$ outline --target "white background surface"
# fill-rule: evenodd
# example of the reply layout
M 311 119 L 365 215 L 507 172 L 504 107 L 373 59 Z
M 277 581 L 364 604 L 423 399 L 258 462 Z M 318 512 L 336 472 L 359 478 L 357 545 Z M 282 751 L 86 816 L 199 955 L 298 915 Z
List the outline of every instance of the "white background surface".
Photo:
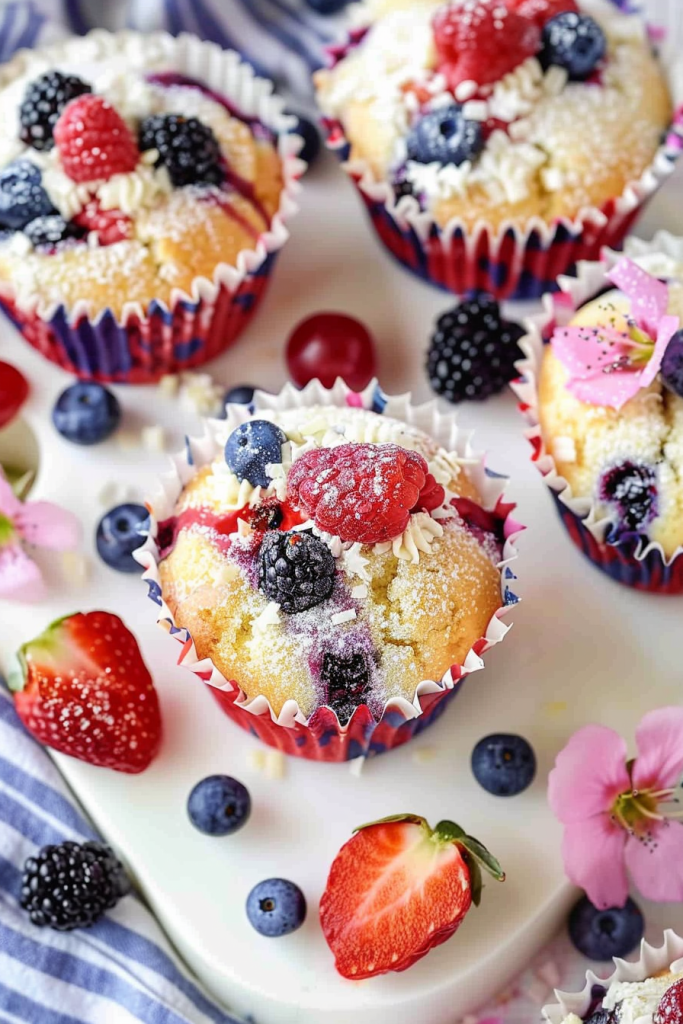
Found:
M 35 608 L 0 602 L 0 661 L 59 614 L 100 607 L 116 610 L 137 634 L 161 695 L 166 734 L 162 754 L 145 774 L 131 778 L 58 756 L 59 765 L 93 819 L 126 858 L 177 947 L 215 994 L 263 1024 L 449 1024 L 490 997 L 558 927 L 574 894 L 563 880 L 559 851 L 560 830 L 546 807 L 545 782 L 555 754 L 573 730 L 591 720 L 611 724 L 630 738 L 641 715 L 652 707 L 680 702 L 683 691 L 680 644 L 683 598 L 662 598 L 626 591 L 591 567 L 570 544 L 530 458 L 512 396 L 462 408 L 462 423 L 476 428 L 477 445 L 490 451 L 489 465 L 512 476 L 510 491 L 529 530 L 520 540 L 519 589 L 524 603 L 513 612 L 514 629 L 435 726 L 403 749 L 367 763 L 359 779 L 345 766 L 287 760 L 285 779 L 270 780 L 249 761 L 258 743 L 225 718 L 194 676 L 174 666 L 180 646 L 155 626 L 155 608 L 138 579 L 113 572 L 98 561 L 93 542 L 95 523 L 105 509 L 98 497 L 106 484 L 117 483 L 116 502 L 143 497 L 149 477 L 165 467 L 163 455 L 123 447 L 116 439 L 91 449 L 77 449 L 55 435 L 48 418 L 51 407 L 68 376 L 41 360 L 3 321 L 0 354 L 23 368 L 34 389 L 25 415 L 39 434 L 43 458 L 35 495 L 59 501 L 82 515 L 90 564 L 90 582 L 81 590 L 63 581 L 53 565 L 51 598 Z M 433 822 L 450 816 L 487 844 L 500 858 L 509 875 L 505 885 L 488 884 L 481 909 L 473 910 L 456 936 L 406 973 L 353 984 L 338 977 L 318 923 L 317 906 L 332 859 L 357 823 L 400 811 L 421 813 Z M 364 319 L 379 341 L 381 385 L 389 392 L 412 390 L 419 399 L 430 397 L 422 366 L 432 320 L 454 301 L 410 276 L 391 261 L 371 235 L 357 198 L 330 157 L 306 178 L 302 206 L 264 306 L 239 345 L 209 367 L 226 386 L 247 381 L 275 389 L 285 381 L 283 342 L 299 317 L 323 309 L 342 310 Z M 470 750 L 481 736 L 496 730 L 519 731 L 533 743 L 539 758 L 538 780 L 525 794 L 510 800 L 495 799 L 478 788 L 469 771 Z M 219 840 L 202 836 L 190 827 L 183 807 L 192 784 L 211 771 L 233 774 L 248 784 L 255 805 L 251 822 L 239 835 Z M 299 932 L 282 940 L 264 940 L 250 928 L 242 907 L 253 883 L 278 874 L 300 883 L 310 904 L 307 922 Z M 117 389 L 125 413 L 124 434 L 158 422 L 165 424 L 170 451 L 197 423 L 155 389 Z M 680 188 L 670 182 L 651 205 L 639 231 L 647 238 L 658 225 L 683 232 Z M 682 911 L 657 915 L 662 924 L 683 924 Z M 429 763 L 417 763 L 413 754 L 428 747 L 434 756 Z

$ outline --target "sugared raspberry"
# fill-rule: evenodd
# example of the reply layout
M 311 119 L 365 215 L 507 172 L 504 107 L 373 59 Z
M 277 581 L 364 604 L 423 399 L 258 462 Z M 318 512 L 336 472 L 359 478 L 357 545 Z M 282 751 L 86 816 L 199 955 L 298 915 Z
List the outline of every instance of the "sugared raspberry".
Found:
M 433 19 L 433 24 L 438 60 L 438 70 L 444 74 L 451 90 L 464 81 L 473 81 L 480 85 L 496 82 L 528 58 L 539 51 L 541 39 L 539 26 L 532 20 L 506 8 L 500 0 L 452 0 L 452 2 L 439 9 Z
M 683 1024 L 683 980 L 679 980 L 674 984 L 665 992 L 653 1017 L 653 1024 Z
M 533 21 L 541 28 L 552 18 L 561 13 L 570 12 L 578 12 L 579 8 L 575 0 L 505 0 L 505 4 L 509 10 L 514 11 L 523 17 Z
M 400 535 L 408 524 L 411 511 L 418 511 L 428 503 L 435 509 L 438 488 L 423 456 L 393 444 L 348 443 L 334 448 L 315 449 L 302 455 L 294 464 L 289 476 L 288 499 L 313 521 L 319 529 L 338 536 L 341 540 L 369 544 L 384 542 Z M 440 488 L 442 502 L 445 494 Z M 420 500 L 424 490 L 425 500 Z
M 75 223 L 89 232 L 96 232 L 100 246 L 105 246 L 131 238 L 133 233 L 131 219 L 119 209 L 103 210 L 96 199 L 92 199 L 74 219 Z
M 100 179 L 108 179 L 117 173 L 127 173 L 134 170 L 140 156 L 134 137 L 120 115 L 103 97 L 86 93 L 66 105 L 54 128 L 54 136 L 64 170 L 71 179 L 79 183 Z

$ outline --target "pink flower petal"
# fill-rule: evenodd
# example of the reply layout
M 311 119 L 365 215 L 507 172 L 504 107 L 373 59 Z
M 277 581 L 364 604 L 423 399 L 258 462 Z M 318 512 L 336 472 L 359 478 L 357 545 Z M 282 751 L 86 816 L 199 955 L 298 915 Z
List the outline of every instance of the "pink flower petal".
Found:
M 569 381 L 568 388 L 578 399 L 592 405 L 608 406 L 618 410 L 632 398 L 636 395 L 643 385 L 641 379 L 641 373 L 631 370 L 624 370 L 611 373 L 603 373 L 598 377 L 588 380 Z
M 40 547 L 62 550 L 76 547 L 80 542 L 82 533 L 80 522 L 74 514 L 51 503 L 42 501 L 25 503 L 15 521 L 18 530 L 27 542 Z
M 15 494 L 11 486 L 5 477 L 1 467 L 0 468 L 0 512 L 12 521 L 17 514 L 21 512 L 22 504 Z
M 600 909 L 623 906 L 628 898 L 628 883 L 624 860 L 624 852 L 627 834 L 620 826 L 614 824 L 607 814 L 601 814 L 584 821 L 566 826 L 562 846 L 565 873 L 571 882 L 584 890 L 592 903 Z
M 640 327 L 653 337 L 657 336 L 659 321 L 666 315 L 668 304 L 668 286 L 651 275 L 628 258 L 622 258 L 607 276 L 619 288 L 630 298 L 632 315 Z
M 557 328 L 552 337 L 553 351 L 573 379 L 587 380 L 604 376 L 604 367 L 612 365 L 622 356 L 630 356 L 634 347 L 629 335 L 608 325 L 571 327 Z
M 632 773 L 634 787 L 638 790 L 654 788 L 659 789 L 673 788 L 679 785 L 683 772 L 683 707 L 673 706 L 657 709 L 647 714 L 642 720 L 636 731 L 636 739 L 638 754 Z
M 654 350 L 647 364 L 640 373 L 640 387 L 647 387 L 653 382 L 659 371 L 661 363 L 670 340 L 679 328 L 680 324 L 679 316 L 663 316 L 658 328 Z
M 22 601 L 38 601 L 44 597 L 46 590 L 40 569 L 29 557 L 18 543 L 9 543 L 0 547 L 0 598 L 10 598 Z
M 555 765 L 549 776 L 548 796 L 551 808 L 559 820 L 565 824 L 575 823 L 608 811 L 619 794 L 632 788 L 626 767 L 627 749 L 625 741 L 612 729 L 599 725 L 589 725 L 577 731 L 557 757 Z
M 639 839 L 633 835 L 628 838 L 625 853 L 626 864 L 636 886 L 644 898 L 660 902 L 683 902 L 683 825 L 676 821 L 652 822 L 652 829 L 648 840 Z

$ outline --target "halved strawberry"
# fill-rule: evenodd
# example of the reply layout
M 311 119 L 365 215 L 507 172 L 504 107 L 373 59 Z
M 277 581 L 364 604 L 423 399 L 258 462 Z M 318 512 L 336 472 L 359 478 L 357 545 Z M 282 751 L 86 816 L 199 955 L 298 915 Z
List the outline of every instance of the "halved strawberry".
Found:
M 451 936 L 458 928 L 473 902 L 478 905 L 481 893 L 481 867 L 501 882 L 506 878 L 497 860 L 477 841 L 451 821 L 441 821 L 433 831 L 423 817 L 403 813 L 361 827 L 343 847 L 333 862 L 320 906 L 321 925 L 326 939 L 335 957 L 335 966 L 343 977 L 359 980 L 391 971 L 403 971 Z
M 136 639 L 117 616 L 103 610 L 71 615 L 53 622 L 39 637 L 23 645 L 18 654 L 20 670 L 10 681 L 19 717 L 36 739 L 54 749 L 90 763 L 128 773 L 142 772 L 156 755 L 161 741 L 161 719 L 158 698 L 149 672 L 142 658 Z

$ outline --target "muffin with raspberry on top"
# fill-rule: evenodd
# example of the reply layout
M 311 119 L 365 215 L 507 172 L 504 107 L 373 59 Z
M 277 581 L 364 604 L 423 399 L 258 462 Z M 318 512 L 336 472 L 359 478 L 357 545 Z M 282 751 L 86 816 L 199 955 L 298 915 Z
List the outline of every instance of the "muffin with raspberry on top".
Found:
M 600 229 L 618 212 L 610 228 L 624 232 L 623 214 L 637 203 L 621 198 L 654 162 L 673 109 L 665 74 L 655 58 L 643 22 L 609 3 L 567 0 L 363 0 L 347 44 L 333 51 L 332 67 L 316 73 L 318 102 L 327 120 L 330 145 L 348 158 L 347 169 L 359 186 L 385 244 L 418 274 L 458 292 L 480 287 L 506 296 L 520 287 L 530 295 L 531 280 L 550 282 L 573 261 L 570 245 L 580 238 L 593 249 Z M 557 249 L 551 262 L 551 242 L 564 243 L 568 260 Z M 397 230 L 389 233 L 383 208 L 395 221 Z M 506 246 L 492 244 L 505 234 Z M 533 232 L 533 251 L 525 252 Z
M 27 337 L 47 354 L 85 376 L 140 379 L 208 358 L 245 323 L 262 289 L 250 276 L 258 271 L 265 280 L 271 261 L 267 253 L 281 246 L 280 201 L 294 172 L 292 144 L 278 101 L 266 95 L 253 111 L 253 75 L 232 56 L 190 37 L 184 47 L 169 37 L 97 33 L 80 40 L 72 40 L 8 64 L 0 77 L 0 98 L 6 113 L 0 128 L 0 292 L 5 308 L 25 326 Z M 113 345 L 114 332 L 99 334 L 96 327 L 104 316 L 124 328 Z M 212 312 L 222 307 L 221 332 L 211 332 Z M 187 73 L 189 67 L 207 67 L 205 80 Z M 81 329 L 65 338 L 67 326 Z
M 456 679 L 472 651 L 487 648 L 486 633 L 504 605 L 501 562 L 508 532 L 503 524 L 511 506 L 500 506 L 500 486 L 494 496 L 480 460 L 448 449 L 418 426 L 359 407 L 314 405 L 302 408 L 264 408 L 252 413 L 229 406 L 226 424 L 214 427 L 218 452 L 182 487 L 171 516 L 157 525 L 158 570 L 163 598 L 176 626 L 190 633 L 199 659 L 209 658 L 224 679 L 234 681 L 243 693 L 239 703 L 253 704 L 264 697 L 275 719 L 297 706 L 297 721 L 312 726 L 326 708 L 325 720 L 345 729 L 362 707 L 365 725 L 381 722 L 389 704 L 419 707 L 417 692 L 429 680 L 429 693 L 439 693 L 444 679 Z

